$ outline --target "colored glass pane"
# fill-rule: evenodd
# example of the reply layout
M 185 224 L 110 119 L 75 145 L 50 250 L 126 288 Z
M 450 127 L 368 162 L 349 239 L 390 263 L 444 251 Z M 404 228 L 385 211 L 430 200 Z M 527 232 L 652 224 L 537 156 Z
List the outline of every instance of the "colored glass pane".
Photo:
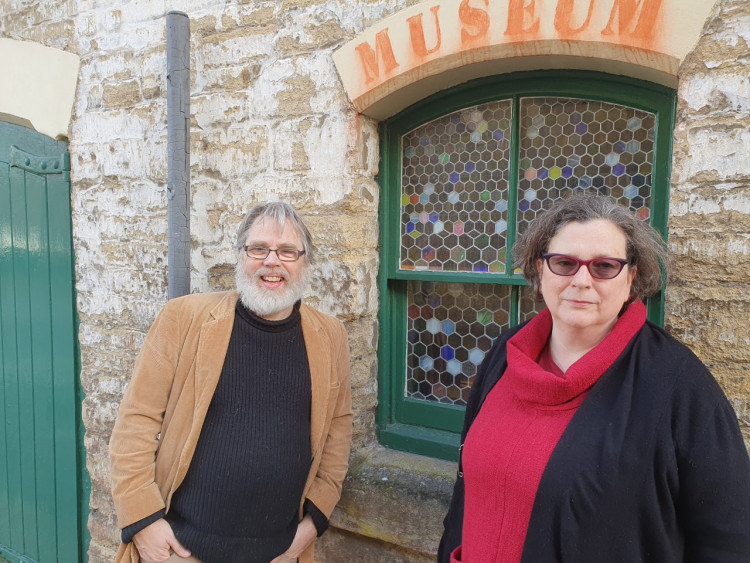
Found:
M 400 269 L 421 270 L 505 273 L 505 268 L 500 257 L 505 255 L 506 229 L 484 228 L 484 224 L 507 225 L 507 212 L 510 135 L 512 104 L 510 100 L 500 100 L 460 110 L 423 125 L 402 137 L 401 212 L 401 238 Z M 419 255 L 409 251 L 416 244 L 420 251 Z M 490 257 L 483 253 L 487 248 L 491 251 Z
M 509 327 L 511 291 L 509 286 L 497 285 L 409 281 L 407 290 L 409 315 L 407 321 L 407 367 L 405 397 L 458 405 L 466 405 L 477 367 L 495 339 L 501 331 Z M 414 311 L 422 311 L 417 319 L 413 315 Z M 430 318 L 425 317 L 428 313 L 428 304 Z
M 590 100 L 566 98 L 534 98 L 521 98 L 520 109 L 520 161 L 522 173 L 519 180 L 518 233 L 524 232 L 530 222 L 555 201 L 578 189 L 594 190 L 617 199 L 620 204 L 628 206 L 641 218 L 648 218 L 650 205 L 655 127 L 655 114 L 620 105 Z

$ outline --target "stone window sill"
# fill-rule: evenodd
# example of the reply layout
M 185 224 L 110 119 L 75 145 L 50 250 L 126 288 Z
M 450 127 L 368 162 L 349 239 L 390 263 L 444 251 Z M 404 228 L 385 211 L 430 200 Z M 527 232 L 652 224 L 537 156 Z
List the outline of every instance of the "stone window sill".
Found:
M 455 463 L 388 449 L 381 446 L 377 446 L 353 452 L 350 467 L 343 489 L 341 500 L 331 518 L 332 527 L 413 551 L 432 556 L 436 554 L 443 528 L 442 521 L 448 508 L 456 475 L 457 464 Z

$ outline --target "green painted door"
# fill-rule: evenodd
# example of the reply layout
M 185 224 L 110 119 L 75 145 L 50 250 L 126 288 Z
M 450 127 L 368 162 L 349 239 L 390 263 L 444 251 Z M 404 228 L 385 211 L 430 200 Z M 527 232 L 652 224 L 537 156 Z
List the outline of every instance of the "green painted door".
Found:
M 80 414 L 80 395 L 72 246 L 69 157 L 66 143 L 54 140 L 25 128 L 0 121 L 0 405 L 0 557 L 10 561 L 75 563 L 84 559 L 84 482 Z

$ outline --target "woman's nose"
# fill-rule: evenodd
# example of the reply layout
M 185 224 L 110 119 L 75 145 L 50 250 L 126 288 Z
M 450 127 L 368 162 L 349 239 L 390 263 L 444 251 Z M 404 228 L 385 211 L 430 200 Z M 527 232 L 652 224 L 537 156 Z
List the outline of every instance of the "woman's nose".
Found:
M 573 276 L 571 282 L 573 285 L 580 286 L 585 286 L 587 287 L 591 285 L 593 279 L 587 266 L 585 265 L 581 265 L 578 270 Z

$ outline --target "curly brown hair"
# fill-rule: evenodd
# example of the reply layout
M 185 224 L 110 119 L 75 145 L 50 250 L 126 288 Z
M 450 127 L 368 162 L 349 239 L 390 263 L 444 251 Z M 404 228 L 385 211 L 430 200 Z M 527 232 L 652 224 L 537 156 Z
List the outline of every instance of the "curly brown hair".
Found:
M 584 193 L 575 194 L 556 203 L 532 222 L 529 227 L 519 238 L 514 245 L 512 254 L 515 266 L 520 267 L 525 278 L 529 283 L 537 298 L 541 299 L 540 288 L 540 276 L 536 265 L 543 254 L 548 251 L 549 243 L 562 227 L 571 222 L 583 223 L 599 219 L 610 221 L 621 229 L 626 237 L 626 256 L 630 263 L 630 267 L 637 267 L 636 274 L 631 287 L 630 301 L 654 295 L 665 285 L 669 261 L 665 242 L 659 233 L 648 224 L 635 216 L 629 209 L 618 204 L 609 197 Z

